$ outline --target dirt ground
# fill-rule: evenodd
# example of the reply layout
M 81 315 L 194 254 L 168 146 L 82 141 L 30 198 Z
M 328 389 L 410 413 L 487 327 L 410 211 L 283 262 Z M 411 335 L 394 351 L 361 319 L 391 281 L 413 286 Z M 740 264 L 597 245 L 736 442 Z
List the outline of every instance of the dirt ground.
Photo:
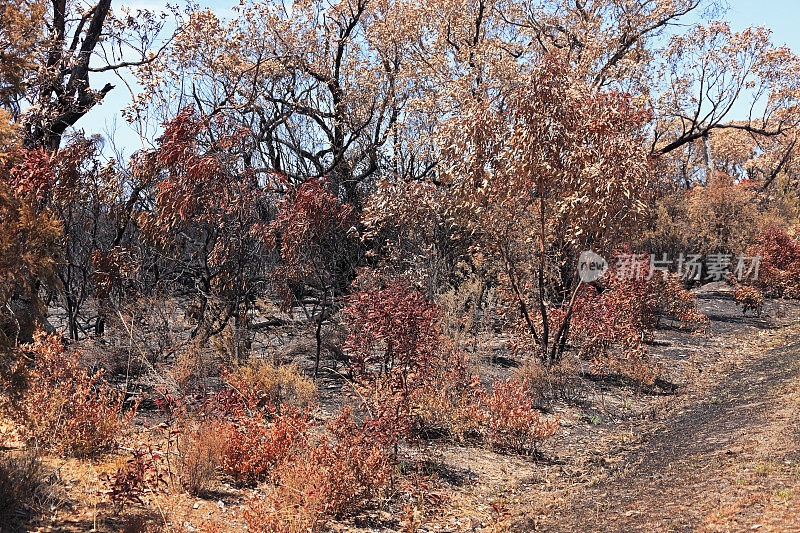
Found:
M 696 291 L 699 309 L 711 319 L 708 331 L 700 335 L 681 332 L 665 324 L 650 345 L 653 358 L 663 366 L 666 386 L 645 390 L 610 379 L 583 378 L 570 401 L 559 400 L 549 405 L 549 414 L 561 418 L 561 431 L 533 457 L 497 454 L 487 449 L 432 443 L 407 451 L 408 463 L 424 474 L 427 496 L 416 511 L 419 531 L 800 531 L 800 418 L 800 304 L 783 301 L 768 301 L 761 316 L 743 316 L 724 284 L 711 284 Z M 110 509 L 103 479 L 125 460 L 125 448 L 92 463 L 50 458 L 48 464 L 60 481 L 67 503 L 28 526 L 29 531 L 137 531 L 133 525 L 167 519 L 173 531 L 245 531 L 243 513 L 249 499 L 257 495 L 257 490 L 239 490 L 222 483 L 215 492 L 200 499 L 187 494 L 153 495 L 141 506 L 133 506 L 119 516 Z M 345 522 L 328 524 L 335 531 L 391 531 L 409 528 L 409 512 L 389 502 Z M 159 441 L 158 420 L 143 415 L 123 440 L 129 448 Z M 499 346 L 481 361 L 481 373 L 493 377 L 509 374 L 518 363 Z M 339 387 L 333 374 L 320 381 L 320 393 L 333 409 Z
M 711 320 L 709 334 L 691 341 L 672 332 L 661 331 L 654 354 L 665 360 L 691 352 L 687 359 L 698 368 L 695 377 L 683 384 L 677 395 L 660 404 L 656 420 L 631 420 L 615 426 L 611 431 L 594 435 L 597 439 L 579 439 L 553 444 L 554 450 L 572 449 L 572 456 L 562 455 L 553 477 L 525 488 L 510 514 L 517 516 L 502 523 L 517 531 L 789 531 L 800 530 L 800 418 L 800 329 L 796 304 L 770 301 L 762 317 L 742 318 L 724 286 L 706 287 L 697 295 L 700 308 Z

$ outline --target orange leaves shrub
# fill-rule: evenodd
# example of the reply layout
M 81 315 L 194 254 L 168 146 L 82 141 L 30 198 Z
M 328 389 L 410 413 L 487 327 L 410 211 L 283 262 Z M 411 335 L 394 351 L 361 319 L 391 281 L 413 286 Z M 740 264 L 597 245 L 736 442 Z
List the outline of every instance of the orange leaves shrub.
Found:
M 57 164 L 55 157 L 42 148 L 37 150 L 23 150 L 16 154 L 18 161 L 10 169 L 8 173 L 8 186 L 14 195 L 27 201 L 34 207 L 41 207 L 48 197 L 52 195 L 57 187 L 55 168 Z
M 27 437 L 39 445 L 62 454 L 84 457 L 110 450 L 116 445 L 116 437 L 120 430 L 128 424 L 132 415 L 122 415 L 122 395 L 103 381 L 100 374 L 91 375 L 80 365 L 78 352 L 66 349 L 58 337 L 37 334 L 34 343 L 23 348 L 33 362 L 27 377 L 27 387 L 15 412 L 23 423 Z
M 487 389 L 476 377 L 470 379 L 461 372 L 447 373 L 447 378 L 434 380 L 430 386 L 420 389 L 412 399 L 414 422 L 412 438 L 446 436 L 458 442 L 477 441 L 498 450 L 516 453 L 527 454 L 535 452 L 538 444 L 555 434 L 559 426 L 558 418 L 542 418 L 530 390 L 530 384 L 519 380 L 509 379 L 496 382 L 491 389 Z
M 537 444 L 553 435 L 558 427 L 558 419 L 543 419 L 530 392 L 530 383 L 513 379 L 498 381 L 489 391 L 470 371 L 467 359 L 456 351 L 445 351 L 440 357 L 438 364 L 432 366 L 426 374 L 425 383 L 414 391 L 410 399 L 412 430 L 409 434 L 410 439 L 448 437 L 458 442 L 477 439 L 483 443 L 499 450 L 525 454 L 535 451 Z
M 317 445 L 308 447 L 303 454 L 281 463 L 275 468 L 267 494 L 261 501 L 253 501 L 245 516 L 249 526 L 256 531 L 320 531 L 327 518 L 350 515 L 364 507 L 367 503 L 382 495 L 391 478 L 394 468 L 390 453 L 391 443 L 376 423 L 355 421 L 348 409 L 327 425 L 328 432 Z
M 649 257 L 643 255 L 635 269 L 641 274 L 630 279 L 618 275 L 614 267 L 595 285 L 586 285 L 581 288 L 576 297 L 569 326 L 569 342 L 573 351 L 582 359 L 592 361 L 597 371 L 619 373 L 641 382 L 651 384 L 660 372 L 651 362 L 643 341 L 650 339 L 662 319 L 667 318 L 677 321 L 682 327 L 692 331 L 703 331 L 708 322 L 707 318 L 697 311 L 694 298 L 673 275 L 662 272 L 650 272 Z M 553 310 L 554 322 L 559 325 L 569 310 L 563 307 Z M 517 338 L 517 349 L 525 348 L 525 338 Z
M 312 425 L 307 417 L 295 411 L 285 409 L 285 413 L 277 416 L 270 424 L 262 412 L 256 412 L 241 416 L 234 422 L 224 424 L 219 428 L 226 436 L 226 443 L 223 450 L 220 465 L 223 475 L 230 479 L 238 486 L 253 486 L 269 477 L 278 464 L 297 454 L 307 446 L 307 429 Z
M 772 225 L 782 226 L 797 217 L 798 201 L 792 188 L 774 182 L 766 194 L 758 184 L 748 180 L 736 181 L 718 173 L 710 183 L 690 189 L 679 189 L 663 195 L 654 202 L 652 218 L 648 227 L 635 246 L 658 254 L 665 253 L 670 257 L 676 257 L 680 254 L 693 253 L 700 254 L 723 253 L 740 255 L 758 244 L 760 235 Z
M 119 246 L 116 246 L 106 251 L 98 251 L 91 255 L 91 263 L 93 268 L 91 279 L 96 296 L 101 299 L 107 299 L 115 289 L 124 296 L 125 286 L 130 284 L 130 279 L 137 269 L 136 263 L 129 250 Z
M 525 385 L 519 381 L 508 379 L 496 383 L 491 392 L 477 390 L 477 400 L 470 411 L 470 418 L 476 423 L 476 427 L 486 443 L 496 448 L 521 453 L 531 453 L 535 451 L 537 444 L 555 434 L 559 426 L 558 418 L 543 419 L 534 405 Z
M 438 362 L 426 371 L 423 385 L 414 390 L 409 399 L 412 426 L 409 436 L 412 440 L 448 436 L 458 439 L 466 432 L 469 425 L 466 409 L 474 398 L 474 384 L 467 358 L 454 350 L 444 347 L 438 353 Z
M 244 221 L 235 219 L 237 215 L 247 215 L 255 210 L 260 193 L 250 180 L 235 175 L 226 168 L 222 155 L 212 150 L 204 150 L 203 143 L 205 134 L 217 128 L 213 133 L 221 137 L 217 142 L 217 147 L 236 151 L 237 133 L 226 132 L 224 121 L 214 122 L 196 113 L 192 107 L 183 108 L 166 126 L 157 150 L 150 155 L 156 165 L 167 172 L 156 184 L 156 224 L 166 232 L 180 228 L 191 222 L 209 227 L 217 225 L 234 227 Z M 221 248 L 231 243 L 223 241 L 219 244 Z
M 664 367 L 651 359 L 649 351 L 641 345 L 623 352 L 613 351 L 593 359 L 590 368 L 590 373 L 621 376 L 630 379 L 638 386 L 652 386 L 661 375 Z
M 744 252 L 754 241 L 767 220 L 775 220 L 778 214 L 774 212 L 773 206 L 760 206 L 758 200 L 758 185 L 748 180 L 736 182 L 726 177 L 719 176 L 707 185 L 694 187 L 688 194 L 685 200 L 688 216 L 686 231 L 689 248 L 693 253 L 725 253 L 738 254 Z
M 392 280 L 381 286 L 373 287 L 354 295 L 344 312 L 348 316 L 350 331 L 345 347 L 351 355 L 351 364 L 359 375 L 366 377 L 379 371 L 374 365 L 381 364 L 384 372 L 396 368 L 419 368 L 428 363 L 438 343 L 438 332 L 436 326 L 438 316 L 435 308 L 420 291 L 401 281 Z
M 376 285 L 353 295 L 348 306 L 344 311 L 350 330 L 344 348 L 350 356 L 350 366 L 358 393 L 364 400 L 373 420 L 383 420 L 390 425 L 398 438 L 407 434 L 411 423 L 410 398 L 416 389 L 423 386 L 431 370 L 437 364 L 436 351 L 439 341 L 437 310 L 422 293 L 402 280 L 394 280 L 384 283 L 378 281 Z
M 749 311 L 752 311 L 760 316 L 763 305 L 764 298 L 760 290 L 752 286 L 735 283 L 733 291 L 733 297 L 737 304 L 741 305 L 743 314 L 745 314 Z
M 508 315 L 533 345 L 535 353 L 548 366 L 558 363 L 566 345 L 570 310 L 577 284 L 571 267 L 582 250 L 589 246 L 597 250 L 609 249 L 645 219 L 657 167 L 644 149 L 651 113 L 627 93 L 598 91 L 573 79 L 563 58 L 553 55 L 514 75 L 514 81 L 487 97 L 471 101 L 443 125 L 440 141 L 448 191 L 448 215 L 473 242 L 473 255 L 490 257 L 501 269 L 499 280 L 506 304 L 517 316 Z M 552 317 L 547 308 L 554 304 L 566 308 L 562 317 Z
M 53 154 L 35 150 L 21 151 L 20 161 L 9 173 L 9 187 L 39 212 L 58 221 L 63 235 L 57 268 L 59 283 L 56 287 L 54 305 L 65 308 L 69 336 L 74 340 L 87 334 L 92 321 L 96 333 L 102 333 L 113 289 L 132 288 L 136 269 L 143 250 L 133 240 L 138 238 L 131 230 L 130 221 L 144 187 L 133 176 L 119 171 L 115 161 L 104 165 L 100 160 L 101 145 L 98 139 L 75 134 L 70 136 L 70 142 Z M 114 304 L 122 304 L 126 298 L 117 290 L 113 290 Z M 100 299 L 96 305 L 90 305 L 86 297 L 91 292 Z
M 655 312 L 658 317 L 666 317 L 677 321 L 683 328 L 697 332 L 704 331 L 708 324 L 708 318 L 697 310 L 695 297 L 685 289 L 679 279 L 671 275 L 662 273 L 662 275 L 656 275 L 651 281 L 649 290 L 652 295 Z
M 247 306 L 263 286 L 265 251 L 259 229 L 267 202 L 268 183 L 262 188 L 251 167 L 242 163 L 244 132 L 219 116 L 215 118 L 200 115 L 190 107 L 181 110 L 176 117 L 167 123 L 155 149 L 141 154 L 135 159 L 135 172 L 152 177 L 147 185 L 155 201 L 136 217 L 143 240 L 154 246 L 157 252 L 167 260 L 163 266 L 168 270 L 175 268 L 174 275 L 189 291 L 195 305 L 197 325 L 192 334 L 204 340 L 221 331 L 234 316 L 238 327 L 247 320 Z

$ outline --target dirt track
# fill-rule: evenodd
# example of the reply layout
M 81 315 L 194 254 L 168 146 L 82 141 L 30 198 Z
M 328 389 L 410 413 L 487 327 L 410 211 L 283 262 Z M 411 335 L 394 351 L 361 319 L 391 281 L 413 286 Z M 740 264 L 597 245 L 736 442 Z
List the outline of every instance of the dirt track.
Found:
M 689 394 L 682 406 L 665 417 L 645 434 L 637 448 L 612 459 L 617 465 L 609 475 L 599 482 L 574 486 L 563 507 L 526 524 L 518 523 L 518 528 L 554 531 L 690 531 L 698 530 L 733 531 L 747 530 L 800 531 L 800 514 L 796 514 L 799 496 L 800 423 L 797 416 L 800 406 L 797 390 L 800 374 L 800 326 L 797 322 L 779 327 L 757 320 L 736 321 L 732 313 L 714 314 L 711 309 L 712 331 L 724 337 L 738 334 L 760 337 L 749 349 L 746 345 L 725 364 L 730 368 L 705 378 L 707 385 Z M 724 295 L 709 295 L 707 305 L 719 307 Z
M 614 481 L 587 490 L 582 498 L 587 504 L 576 508 L 574 514 L 565 516 L 555 530 L 617 531 L 645 531 L 692 530 L 702 525 L 704 518 L 726 504 L 732 494 L 724 471 L 736 461 L 748 439 L 761 434 L 771 424 L 770 415 L 779 400 L 776 393 L 798 376 L 797 358 L 800 353 L 800 333 L 793 331 L 786 345 L 771 350 L 748 365 L 727 375 L 720 386 L 713 390 L 709 398 L 667 418 L 662 427 L 647 438 L 641 448 L 626 458 L 619 477 Z M 795 423 L 783 437 L 783 444 L 798 450 L 800 438 Z M 792 456 L 782 457 L 773 455 L 769 458 L 774 461 L 792 460 Z

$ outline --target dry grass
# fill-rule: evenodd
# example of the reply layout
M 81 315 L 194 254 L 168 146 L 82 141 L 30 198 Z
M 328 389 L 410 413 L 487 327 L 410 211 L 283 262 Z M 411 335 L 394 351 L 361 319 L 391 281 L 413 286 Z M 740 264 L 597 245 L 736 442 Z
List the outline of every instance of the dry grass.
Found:
M 44 471 L 43 466 L 35 450 L 29 449 L 19 453 L 3 453 L 0 457 L 0 521 L 4 524 L 0 529 L 14 523 L 26 514 L 24 510 L 29 509 L 39 510 L 56 506 L 61 502 L 61 496 L 56 486 L 49 480 Z
M 585 388 L 582 381 L 578 375 L 578 369 L 579 363 L 576 357 L 566 353 L 564 360 L 548 369 L 537 359 L 530 359 L 514 370 L 513 377 L 527 386 L 531 395 L 538 404 L 548 405 L 557 400 L 562 400 L 569 404 L 574 404 L 580 401 L 585 395 Z
M 317 389 L 315 384 L 301 375 L 297 367 L 293 364 L 277 366 L 268 361 L 262 360 L 252 360 L 247 363 L 237 367 L 232 376 L 232 381 L 241 392 L 248 395 L 252 394 L 256 398 L 277 408 L 284 403 L 301 410 L 306 409 L 314 400 L 317 394 Z
M 181 486 L 193 495 L 201 495 L 211 489 L 216 478 L 226 443 L 225 433 L 219 424 L 202 423 L 195 427 L 188 428 L 179 436 L 177 444 L 179 459 L 177 464 L 178 476 Z
M 181 391 L 188 394 L 198 390 L 202 390 L 206 388 L 210 378 L 220 376 L 225 368 L 216 353 L 203 346 L 198 346 L 194 341 L 178 352 L 175 363 L 171 370 L 171 374 Z
M 718 472 L 717 476 L 729 482 L 730 488 L 725 495 L 725 503 L 703 518 L 701 530 L 712 532 L 747 530 L 770 531 L 800 531 L 800 524 L 797 518 L 800 514 L 800 462 L 796 458 L 796 440 L 787 437 L 797 434 L 800 411 L 800 382 L 796 382 L 780 390 L 770 402 L 769 414 L 758 435 L 747 436 L 738 443 L 737 461 Z

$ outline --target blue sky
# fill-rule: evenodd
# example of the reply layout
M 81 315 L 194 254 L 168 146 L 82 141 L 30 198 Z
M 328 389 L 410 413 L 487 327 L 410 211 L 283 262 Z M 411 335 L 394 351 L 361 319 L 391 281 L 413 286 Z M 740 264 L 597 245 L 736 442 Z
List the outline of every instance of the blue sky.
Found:
M 800 21 L 800 0 L 728 0 L 729 8 L 723 18 L 731 23 L 734 30 L 741 30 L 750 26 L 764 26 L 772 30 L 773 43 L 780 45 L 785 45 L 800 55 L 800 31 L 797 26 Z M 142 147 L 139 139 L 121 117 L 120 109 L 129 103 L 130 96 L 126 87 L 117 79 L 110 77 L 93 79 L 93 86 L 102 86 L 107 80 L 117 86 L 108 96 L 103 103 L 92 110 L 78 125 L 88 134 L 98 133 L 106 137 L 110 134 L 114 134 L 116 143 L 128 155 Z M 232 14 L 230 7 L 236 2 L 216 0 L 203 0 L 199 5 L 211 7 L 222 17 Z M 118 5 L 127 5 L 133 8 L 161 9 L 164 4 L 154 0 L 122 0 Z
M 751 26 L 764 26 L 773 30 L 773 39 L 776 44 L 787 45 L 796 53 L 800 53 L 800 32 L 798 32 L 798 23 L 800 23 L 800 0 L 729 0 L 730 9 L 725 18 L 730 21 L 733 27 L 738 30 Z

